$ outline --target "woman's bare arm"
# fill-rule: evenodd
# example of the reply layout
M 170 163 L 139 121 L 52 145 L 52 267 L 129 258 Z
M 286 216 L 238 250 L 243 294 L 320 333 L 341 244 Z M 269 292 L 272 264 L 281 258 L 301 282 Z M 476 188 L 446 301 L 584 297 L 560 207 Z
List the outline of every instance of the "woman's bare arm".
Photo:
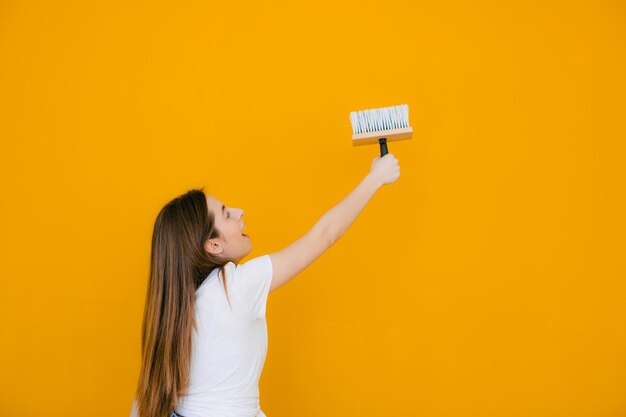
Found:
M 373 161 L 371 171 L 348 196 L 322 216 L 308 233 L 281 251 L 270 254 L 273 268 L 272 282 L 270 288 L 270 292 L 286 283 L 309 265 L 330 247 L 344 234 L 364 208 L 367 203 L 381 186 L 396 181 L 399 176 L 399 167 L 396 159 L 391 153 L 382 158 L 377 158 Z

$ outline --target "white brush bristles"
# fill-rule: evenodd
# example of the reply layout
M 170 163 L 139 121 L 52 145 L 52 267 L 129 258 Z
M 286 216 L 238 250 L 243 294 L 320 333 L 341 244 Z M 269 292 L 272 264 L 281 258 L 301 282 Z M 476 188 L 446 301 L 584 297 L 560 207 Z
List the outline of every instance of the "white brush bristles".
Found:
M 409 124 L 408 105 L 404 104 L 396 106 L 358 111 L 350 113 L 350 118 L 354 135 L 360 135 L 364 133 L 397 129 L 408 128 Z
M 405 104 L 396 106 L 358 111 L 349 113 L 353 131 L 352 140 L 353 145 L 363 145 L 372 143 L 376 143 L 382 138 L 386 138 L 387 141 L 392 141 L 403 140 L 412 138 L 412 129 L 409 124 L 409 116 L 408 105 Z

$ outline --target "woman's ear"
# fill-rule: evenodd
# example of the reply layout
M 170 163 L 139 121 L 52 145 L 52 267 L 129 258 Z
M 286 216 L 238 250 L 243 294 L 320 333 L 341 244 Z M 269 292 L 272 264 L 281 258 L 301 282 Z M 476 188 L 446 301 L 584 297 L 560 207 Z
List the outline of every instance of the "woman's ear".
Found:
M 212 255 L 218 255 L 222 253 L 224 249 L 223 248 L 220 244 L 220 243 L 213 239 L 209 239 L 205 242 L 204 247 L 205 251 Z

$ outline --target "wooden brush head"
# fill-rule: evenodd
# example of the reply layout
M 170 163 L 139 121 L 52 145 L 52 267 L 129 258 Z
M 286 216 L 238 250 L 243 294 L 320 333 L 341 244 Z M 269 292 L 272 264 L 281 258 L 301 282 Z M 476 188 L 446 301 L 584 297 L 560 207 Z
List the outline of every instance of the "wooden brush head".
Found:
M 380 138 L 386 138 L 388 142 L 395 141 L 412 139 L 412 133 L 413 131 L 411 127 L 407 127 L 401 128 L 387 130 L 368 132 L 352 135 L 352 144 L 355 146 L 370 144 L 378 144 Z
M 409 109 L 407 104 L 401 104 L 401 105 L 350 112 L 350 119 L 352 127 L 352 142 L 354 146 L 379 143 L 381 147 L 381 155 L 384 155 L 387 151 L 386 143 L 389 142 L 410 139 L 412 138 L 412 129 L 409 122 Z

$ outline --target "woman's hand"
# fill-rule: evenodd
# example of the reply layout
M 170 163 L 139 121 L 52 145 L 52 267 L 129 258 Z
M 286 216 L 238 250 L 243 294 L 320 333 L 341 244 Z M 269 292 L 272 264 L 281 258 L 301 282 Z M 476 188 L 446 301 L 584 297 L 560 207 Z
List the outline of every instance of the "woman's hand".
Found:
M 396 181 L 400 175 L 400 170 L 398 161 L 393 154 L 389 153 L 382 157 L 376 157 L 373 161 L 371 167 L 370 174 L 379 180 L 383 184 L 390 184 Z
M 129 417 L 139 417 L 138 404 L 137 406 L 136 398 L 133 402 L 130 415 Z

